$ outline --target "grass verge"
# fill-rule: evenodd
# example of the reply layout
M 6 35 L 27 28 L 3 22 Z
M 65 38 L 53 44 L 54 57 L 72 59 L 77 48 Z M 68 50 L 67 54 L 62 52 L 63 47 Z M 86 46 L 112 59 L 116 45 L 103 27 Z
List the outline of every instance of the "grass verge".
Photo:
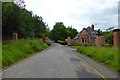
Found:
M 21 60 L 34 54 L 37 52 L 38 52 L 45 49 L 46 48 L 48 48 L 48 45 L 44 43 L 43 42 L 41 39 L 28 39 L 24 40 L 14 40 L 10 41 L 6 44 L 2 45 L 2 66 L 3 68 L 8 66 L 16 62 Z
M 118 67 L 118 49 L 113 48 L 109 47 L 104 47 L 90 46 L 74 46 L 74 48 L 76 48 L 78 52 L 79 52 L 88 56 L 95 60 L 96 60 L 106 65 L 110 68 L 117 71 L 120 71 L 120 67 Z

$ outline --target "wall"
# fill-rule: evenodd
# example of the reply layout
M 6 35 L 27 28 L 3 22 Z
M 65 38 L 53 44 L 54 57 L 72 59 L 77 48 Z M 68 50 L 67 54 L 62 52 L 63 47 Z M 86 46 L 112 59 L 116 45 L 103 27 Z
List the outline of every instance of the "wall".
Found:
M 104 46 L 105 44 L 105 40 L 103 36 L 97 36 L 95 40 L 95 45 L 98 46 Z
M 113 40 L 114 46 L 116 49 L 119 45 L 120 48 L 120 29 L 117 29 L 113 30 Z

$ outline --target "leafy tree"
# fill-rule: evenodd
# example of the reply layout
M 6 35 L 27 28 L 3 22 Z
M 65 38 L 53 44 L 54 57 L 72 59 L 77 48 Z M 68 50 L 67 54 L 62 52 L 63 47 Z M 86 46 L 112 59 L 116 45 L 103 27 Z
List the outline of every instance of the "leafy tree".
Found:
M 18 7 L 13 3 L 3 3 L 2 6 L 2 24 L 3 22 L 2 27 L 3 31 L 3 35 L 9 35 L 7 36 L 11 35 L 12 32 L 14 32 L 18 30 L 18 26 L 20 22 L 19 16 L 20 12 L 20 8 Z
M 71 36 L 73 38 L 78 34 L 77 30 L 71 27 L 67 27 L 66 29 L 66 26 L 61 22 L 57 22 L 54 26 L 54 27 L 50 32 L 50 38 L 56 42 L 59 40 L 65 41 L 64 40 L 68 37 L 66 36 Z
M 102 34 L 105 38 L 107 43 L 110 44 L 114 45 L 113 44 L 113 32 L 112 31 L 110 32 L 102 32 Z
M 42 16 L 38 16 L 33 14 L 32 11 L 29 11 L 25 9 L 25 5 L 23 0 L 15 0 L 15 3 L 11 3 L 13 2 L 9 3 L 7 2 L 3 3 L 2 8 L 3 16 L 2 14 L 2 18 L 3 24 L 2 25 L 3 35 L 2 33 L 3 37 L 3 38 L 7 36 L 7 37 L 11 38 L 13 32 L 17 32 L 18 33 L 20 38 L 24 38 L 31 37 L 29 38 L 37 37 L 35 38 L 42 37 L 49 32 L 46 31 L 48 31 L 48 27 L 47 26 L 43 20 Z
M 69 37 L 74 38 L 78 33 L 79 32 L 75 29 L 71 27 L 73 26 L 70 26 L 66 28 L 67 34 L 67 36 L 71 36 Z
M 55 40 L 56 43 L 57 41 L 58 40 L 64 40 L 66 37 L 65 33 L 66 35 L 66 28 L 62 22 L 57 22 L 54 26 L 54 28 L 52 29 L 50 37 L 54 40 Z

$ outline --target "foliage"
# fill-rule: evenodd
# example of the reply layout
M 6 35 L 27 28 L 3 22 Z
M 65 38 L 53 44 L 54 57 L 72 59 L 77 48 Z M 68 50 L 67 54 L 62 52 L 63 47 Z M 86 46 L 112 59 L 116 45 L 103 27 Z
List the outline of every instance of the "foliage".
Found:
M 95 46 L 97 47 L 93 46 L 73 46 L 78 49 L 76 50 L 81 53 L 85 54 L 90 57 L 106 65 L 112 69 L 120 71 L 120 66 L 118 70 L 118 49 L 113 48 L 109 47 L 99 47 Z
M 65 32 L 66 28 L 65 25 L 61 22 L 59 22 L 55 24 L 53 29 L 52 29 L 50 34 L 50 38 L 56 42 L 58 41 L 56 40 L 64 40 L 66 37 L 65 33 L 66 35 L 66 30 Z
M 66 41 L 64 40 L 68 37 L 67 36 L 75 37 L 78 33 L 77 30 L 71 27 L 67 27 L 66 29 L 66 27 L 62 22 L 58 22 L 53 26 L 55 27 L 51 30 L 50 34 L 50 38 L 56 42 L 59 40 Z
M 69 37 L 74 38 L 78 33 L 79 32 L 75 29 L 71 27 L 73 26 L 68 26 L 66 29 L 67 32 L 67 36 L 71 36 Z
M 44 21 L 43 23 L 43 18 L 40 16 L 35 15 L 31 12 L 33 11 L 29 11 L 25 9 L 25 5 L 23 0 L 14 0 L 17 2 L 13 3 L 5 2 L 2 4 L 2 14 L 3 12 L 2 19 L 2 32 L 3 38 L 7 36 L 7 37 L 11 38 L 13 32 L 17 32 L 19 34 L 19 38 L 25 38 L 29 37 L 31 38 L 35 37 L 39 38 L 37 37 L 42 37 L 49 32 L 46 31 L 48 31 L 48 27 L 46 25 Z
M 112 31 L 110 32 L 102 32 L 102 34 L 105 38 L 107 43 L 111 45 L 113 45 L 113 32 Z
M 107 43 L 110 45 L 113 45 L 113 33 L 114 27 L 108 27 L 110 28 L 106 29 L 106 31 L 100 33 L 105 37 Z
M 5 43 L 2 47 L 2 56 L 3 68 L 12 64 L 20 60 L 30 56 L 36 53 L 37 52 L 38 52 L 48 47 L 48 45 L 44 43 L 43 42 L 41 39 L 24 39 L 26 40 L 21 40 L 13 41 L 15 40 L 9 41 L 6 45 Z
M 64 41 L 58 40 L 58 43 L 62 45 L 67 45 L 67 41 Z

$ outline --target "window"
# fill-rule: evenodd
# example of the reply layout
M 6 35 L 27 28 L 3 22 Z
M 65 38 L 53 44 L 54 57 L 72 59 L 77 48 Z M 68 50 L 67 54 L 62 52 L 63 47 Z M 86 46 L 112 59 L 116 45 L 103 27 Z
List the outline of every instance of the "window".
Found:
M 84 43 L 84 38 L 82 38 L 82 43 Z

